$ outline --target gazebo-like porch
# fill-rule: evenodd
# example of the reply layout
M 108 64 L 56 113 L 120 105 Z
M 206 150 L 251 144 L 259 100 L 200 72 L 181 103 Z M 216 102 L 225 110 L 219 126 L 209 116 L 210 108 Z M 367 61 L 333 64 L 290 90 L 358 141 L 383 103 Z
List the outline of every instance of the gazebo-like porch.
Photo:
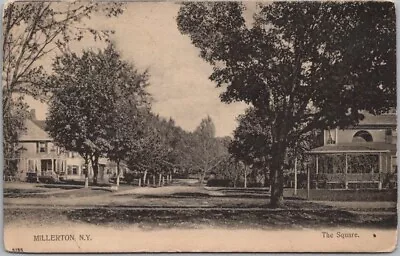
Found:
M 312 160 L 309 166 L 311 183 L 312 182 L 314 188 L 343 189 L 372 188 L 382 189 L 387 186 L 396 179 L 397 175 L 393 167 L 393 157 L 395 163 L 395 145 L 383 143 L 362 143 L 359 145 L 352 143 L 348 145 L 328 145 L 314 149 L 308 153 L 312 156 Z

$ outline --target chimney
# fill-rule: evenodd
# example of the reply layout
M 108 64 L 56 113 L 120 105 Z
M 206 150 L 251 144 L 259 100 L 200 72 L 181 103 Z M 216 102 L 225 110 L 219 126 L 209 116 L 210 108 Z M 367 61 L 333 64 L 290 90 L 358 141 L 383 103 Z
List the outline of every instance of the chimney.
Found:
M 30 112 L 30 116 L 32 120 L 36 120 L 36 113 L 35 109 L 31 109 Z

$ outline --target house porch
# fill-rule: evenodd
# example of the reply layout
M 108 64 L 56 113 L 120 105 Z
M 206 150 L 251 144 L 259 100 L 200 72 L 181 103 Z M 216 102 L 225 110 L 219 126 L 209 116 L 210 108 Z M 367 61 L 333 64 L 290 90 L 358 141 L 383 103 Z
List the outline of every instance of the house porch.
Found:
M 309 152 L 312 157 L 310 168 L 310 180 L 314 188 L 341 189 L 349 189 L 370 188 L 379 189 L 397 187 L 397 166 L 395 152 L 386 148 L 377 149 L 369 148 L 361 148 L 356 145 L 346 148 L 340 148 L 336 145 L 330 145 L 315 149 Z M 392 148 L 391 143 L 388 147 Z

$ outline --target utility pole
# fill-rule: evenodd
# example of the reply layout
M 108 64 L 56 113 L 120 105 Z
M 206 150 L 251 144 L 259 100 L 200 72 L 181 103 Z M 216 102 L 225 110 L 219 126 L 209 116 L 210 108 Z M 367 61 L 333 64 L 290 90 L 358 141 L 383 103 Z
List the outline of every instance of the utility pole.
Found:
M 310 167 L 309 169 L 307 165 L 307 199 L 311 198 L 310 197 Z
M 294 173 L 294 195 L 297 195 L 297 157 L 295 158 Z
M 244 188 L 247 188 L 247 167 L 245 164 L 244 171 Z

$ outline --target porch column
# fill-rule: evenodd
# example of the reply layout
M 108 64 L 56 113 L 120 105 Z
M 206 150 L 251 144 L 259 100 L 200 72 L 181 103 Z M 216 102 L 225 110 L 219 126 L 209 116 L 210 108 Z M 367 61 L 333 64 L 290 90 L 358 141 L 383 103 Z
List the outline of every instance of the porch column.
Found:
M 385 154 L 386 162 L 386 169 L 385 173 L 390 173 L 389 164 L 390 154 Z
M 54 162 L 54 171 L 56 175 L 57 179 L 58 182 L 59 179 L 60 170 L 59 165 L 59 160 L 55 159 Z
M 394 171 L 393 168 L 393 162 L 392 164 L 393 160 L 393 156 L 391 155 L 388 156 L 390 162 L 390 166 L 389 170 L 390 168 L 390 172 L 392 175 Z
M 37 182 L 39 182 L 39 172 L 38 163 L 38 159 L 34 159 L 34 163 L 35 173 L 36 171 Z
M 348 168 L 348 156 L 346 152 L 345 157 L 345 189 L 348 189 L 348 182 L 347 178 Z
M 335 144 L 338 144 L 338 128 L 336 128 L 335 131 Z
M 319 172 L 319 158 L 317 153 L 316 158 L 316 174 L 320 173 Z
M 382 153 L 379 153 L 379 173 L 378 180 L 379 178 L 378 189 L 381 190 L 382 188 L 382 182 L 381 178 L 382 168 Z

